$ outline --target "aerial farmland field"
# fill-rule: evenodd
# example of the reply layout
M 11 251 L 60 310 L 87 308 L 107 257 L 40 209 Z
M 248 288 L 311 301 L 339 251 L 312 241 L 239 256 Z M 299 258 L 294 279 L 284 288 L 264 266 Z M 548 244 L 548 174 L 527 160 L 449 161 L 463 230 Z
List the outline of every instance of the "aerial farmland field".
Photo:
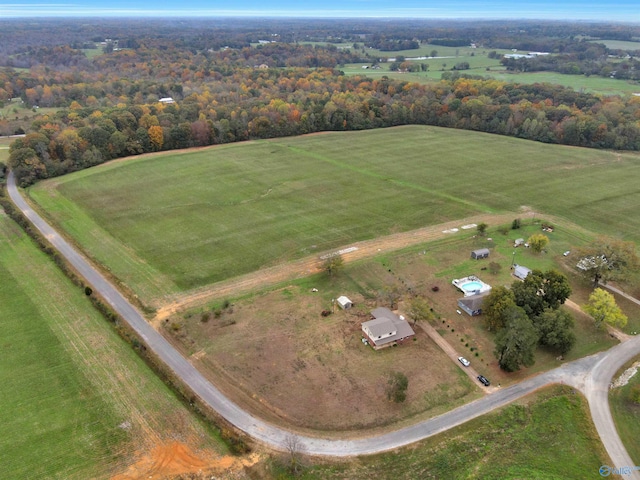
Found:
M 3 331 L 0 377 L 3 387 L 0 391 L 0 419 L 3 434 L 0 439 L 0 467 L 2 478 L 13 479 L 38 478 L 65 479 L 110 478 L 124 472 L 144 475 L 148 470 L 136 467 L 137 462 L 145 458 L 153 465 L 152 452 L 168 452 L 176 447 L 178 437 L 185 443 L 179 446 L 185 451 L 208 452 L 210 459 L 216 459 L 227 450 L 209 428 L 196 418 L 143 362 L 91 305 L 80 288 L 74 286 L 48 257 L 42 253 L 15 223 L 0 213 L 0 321 Z M 202 468 L 213 463 L 203 461 Z
M 333 133 L 220 146 L 183 153 L 168 153 L 119 161 L 37 184 L 28 191 L 32 199 L 82 247 L 146 300 L 212 283 L 285 261 L 323 252 L 355 242 L 483 213 L 518 212 L 522 206 L 568 219 L 589 230 L 636 241 L 640 239 L 639 188 L 640 156 L 635 154 L 557 146 L 481 133 L 431 127 L 411 126 L 370 131 Z

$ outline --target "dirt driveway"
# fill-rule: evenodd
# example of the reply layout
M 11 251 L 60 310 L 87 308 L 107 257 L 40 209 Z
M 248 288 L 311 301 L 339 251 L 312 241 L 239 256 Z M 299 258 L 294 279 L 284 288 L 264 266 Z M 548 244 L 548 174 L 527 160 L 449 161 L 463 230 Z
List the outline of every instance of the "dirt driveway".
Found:
M 345 263 L 372 257 L 381 253 L 392 251 L 454 235 L 475 232 L 475 225 L 481 223 L 492 225 L 508 223 L 515 217 L 534 217 L 536 212 L 526 211 L 527 212 L 500 214 L 484 214 L 441 224 L 370 240 L 354 243 L 334 251 L 308 257 L 284 264 L 260 270 L 225 281 L 190 291 L 175 297 L 159 308 L 151 323 L 157 328 L 163 320 L 180 311 L 199 306 L 218 298 L 233 296 L 289 280 L 305 277 L 319 272 L 327 255 L 340 251 Z

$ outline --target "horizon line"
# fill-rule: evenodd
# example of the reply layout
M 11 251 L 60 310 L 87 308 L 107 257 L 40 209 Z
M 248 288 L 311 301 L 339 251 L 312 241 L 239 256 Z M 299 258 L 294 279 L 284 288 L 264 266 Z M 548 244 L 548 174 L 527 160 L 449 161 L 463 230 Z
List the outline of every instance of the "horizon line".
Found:
M 445 13 L 425 12 L 421 9 L 401 9 L 405 11 L 393 13 L 385 12 L 364 14 L 360 12 L 346 11 L 334 11 L 326 13 L 317 11 L 297 12 L 235 11 L 231 10 L 214 12 L 209 10 L 191 10 L 186 12 L 182 10 L 164 10 L 153 12 L 146 10 L 127 10 L 91 9 L 73 11 L 69 10 L 65 11 L 56 10 L 43 13 L 41 9 L 42 5 L 38 5 L 41 12 L 37 13 L 24 9 L 24 4 L 12 11 L 6 11 L 0 3 L 0 21 L 8 19 L 65 19 L 94 18 L 101 17 L 107 19 L 126 18 L 133 19 L 153 18 L 157 19 L 180 18 L 186 19 L 213 18 L 299 19 L 353 20 L 357 19 L 370 20 L 438 20 L 461 21 L 480 20 L 484 21 L 515 20 L 541 21 L 561 23 L 580 22 L 640 24 L 640 19 L 630 20 L 628 15 L 620 14 L 606 18 L 594 12 L 591 16 L 569 16 L 567 12 L 550 12 L 546 15 L 537 15 L 521 12 L 511 15 L 489 15 L 480 12 L 454 16 Z M 566 15 L 561 19 L 557 18 L 562 15 Z M 18 5 L 10 4 L 11 8 Z

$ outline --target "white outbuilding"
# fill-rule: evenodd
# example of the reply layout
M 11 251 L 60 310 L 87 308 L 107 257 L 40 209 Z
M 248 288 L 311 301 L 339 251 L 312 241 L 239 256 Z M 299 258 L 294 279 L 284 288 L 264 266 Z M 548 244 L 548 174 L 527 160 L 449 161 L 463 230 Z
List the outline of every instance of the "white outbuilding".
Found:
M 348 297 L 344 296 L 341 296 L 337 298 L 337 302 L 340 308 L 344 310 L 349 309 L 353 307 L 353 303 Z

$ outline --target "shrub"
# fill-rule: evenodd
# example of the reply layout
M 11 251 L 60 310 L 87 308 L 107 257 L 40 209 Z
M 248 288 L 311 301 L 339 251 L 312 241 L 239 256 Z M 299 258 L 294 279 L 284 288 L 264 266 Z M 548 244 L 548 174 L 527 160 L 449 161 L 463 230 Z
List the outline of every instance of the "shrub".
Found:
M 90 296 L 93 292 L 93 291 L 89 286 L 85 286 L 85 287 L 84 291 L 86 296 Z
M 406 393 L 408 386 L 408 381 L 407 376 L 400 372 L 391 372 L 389 376 L 386 389 L 387 399 L 396 403 L 400 403 L 405 401 L 406 397 Z

